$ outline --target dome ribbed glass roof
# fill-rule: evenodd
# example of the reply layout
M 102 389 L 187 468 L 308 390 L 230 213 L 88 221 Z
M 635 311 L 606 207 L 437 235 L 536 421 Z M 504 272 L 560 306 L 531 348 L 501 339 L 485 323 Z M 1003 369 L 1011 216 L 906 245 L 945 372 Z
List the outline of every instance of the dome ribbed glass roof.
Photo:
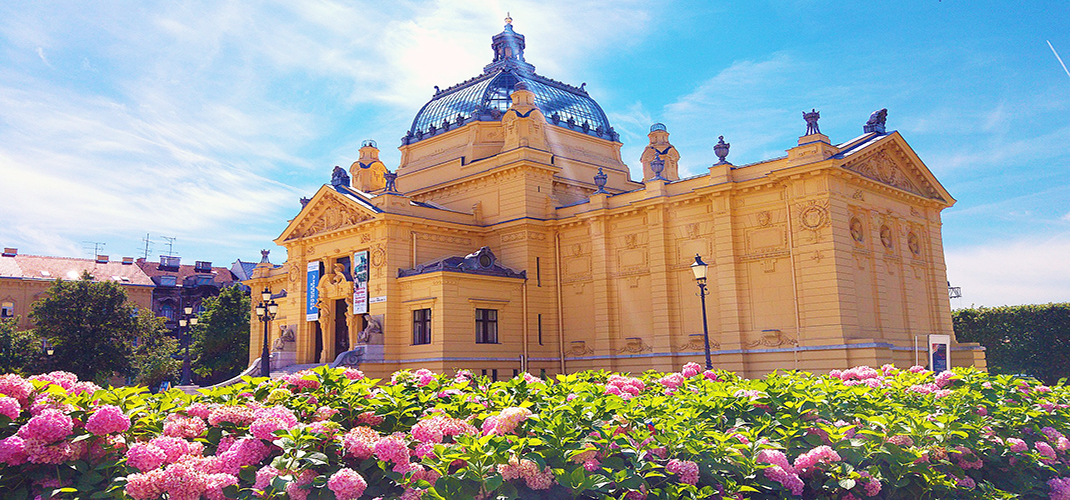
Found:
M 437 91 L 431 101 L 424 105 L 415 118 L 409 131 L 402 140 L 403 144 L 411 144 L 474 121 L 498 121 L 511 104 L 510 96 L 518 82 L 523 81 L 535 97 L 535 104 L 542 112 L 549 123 L 616 142 L 620 138 L 610 124 L 604 112 L 582 87 L 576 87 L 535 74 L 534 67 L 523 59 L 524 37 L 512 30 L 511 19 L 507 19 L 505 30 L 491 39 L 496 59 L 484 68 L 484 74 L 446 89 Z

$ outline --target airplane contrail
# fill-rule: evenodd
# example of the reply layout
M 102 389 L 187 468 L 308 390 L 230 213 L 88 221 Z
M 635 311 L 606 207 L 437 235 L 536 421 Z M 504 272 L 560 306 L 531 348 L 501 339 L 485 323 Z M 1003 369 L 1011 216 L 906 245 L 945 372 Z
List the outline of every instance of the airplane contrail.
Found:
M 1050 42 L 1051 41 L 1047 41 L 1048 44 L 1057 59 L 1060 63 L 1067 75 L 1070 76 L 1070 70 L 1067 69 L 1067 67 L 1063 61 Z

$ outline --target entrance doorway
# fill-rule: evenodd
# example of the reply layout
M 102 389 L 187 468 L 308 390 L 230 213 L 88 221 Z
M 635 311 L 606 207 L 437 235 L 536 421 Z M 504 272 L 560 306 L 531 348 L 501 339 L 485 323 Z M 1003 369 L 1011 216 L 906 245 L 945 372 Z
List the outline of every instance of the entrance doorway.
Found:
M 336 356 L 350 349 L 349 342 L 349 338 L 348 325 L 346 319 L 348 312 L 348 308 L 345 299 L 339 299 L 335 301 L 334 312 L 335 310 L 334 325 L 334 355 Z
M 314 351 L 315 363 L 321 363 L 324 361 L 321 360 L 323 349 L 323 336 L 322 329 L 318 320 L 311 323 L 314 325 L 315 349 Z

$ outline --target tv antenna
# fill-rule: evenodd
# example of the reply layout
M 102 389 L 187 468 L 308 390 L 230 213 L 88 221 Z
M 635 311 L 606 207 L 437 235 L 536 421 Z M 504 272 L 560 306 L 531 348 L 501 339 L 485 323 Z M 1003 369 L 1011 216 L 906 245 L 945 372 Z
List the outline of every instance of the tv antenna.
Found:
M 148 261 L 148 257 L 150 252 L 150 245 L 152 242 L 149 238 L 149 233 L 146 233 L 146 235 L 143 241 L 145 245 L 144 248 L 144 260 Z
M 162 238 L 166 240 L 167 241 L 168 249 L 168 256 L 174 256 L 173 253 L 173 246 L 174 242 L 177 238 L 178 237 L 173 237 L 159 236 Z
M 93 252 L 92 257 L 95 258 L 99 255 L 101 255 L 101 252 L 106 244 L 105 242 L 83 241 L 82 242 L 85 246 L 85 250 L 89 251 L 88 250 L 89 245 L 93 245 Z

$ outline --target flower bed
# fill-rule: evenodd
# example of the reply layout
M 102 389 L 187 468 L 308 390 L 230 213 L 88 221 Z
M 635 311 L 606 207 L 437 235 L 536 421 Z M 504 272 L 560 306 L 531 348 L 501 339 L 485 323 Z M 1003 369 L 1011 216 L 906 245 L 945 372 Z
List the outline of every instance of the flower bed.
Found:
M 1070 498 L 1070 442 L 1067 438 L 1070 392 L 1062 386 L 1050 388 L 1033 381 L 966 370 L 934 374 L 926 370 L 860 367 L 823 376 L 783 372 L 758 381 L 688 365 L 680 373 L 647 373 L 637 377 L 589 371 L 544 382 L 528 374 L 495 384 L 464 372 L 451 377 L 422 370 L 397 372 L 389 382 L 367 379 L 359 371 L 318 369 L 271 381 L 259 379 L 193 396 L 174 391 L 153 396 L 140 388 L 101 389 L 61 371 L 29 378 L 0 375 L 0 484 L 4 498 L 132 498 L 136 499 L 305 498 L 753 498 L 857 499 L 874 498 Z

